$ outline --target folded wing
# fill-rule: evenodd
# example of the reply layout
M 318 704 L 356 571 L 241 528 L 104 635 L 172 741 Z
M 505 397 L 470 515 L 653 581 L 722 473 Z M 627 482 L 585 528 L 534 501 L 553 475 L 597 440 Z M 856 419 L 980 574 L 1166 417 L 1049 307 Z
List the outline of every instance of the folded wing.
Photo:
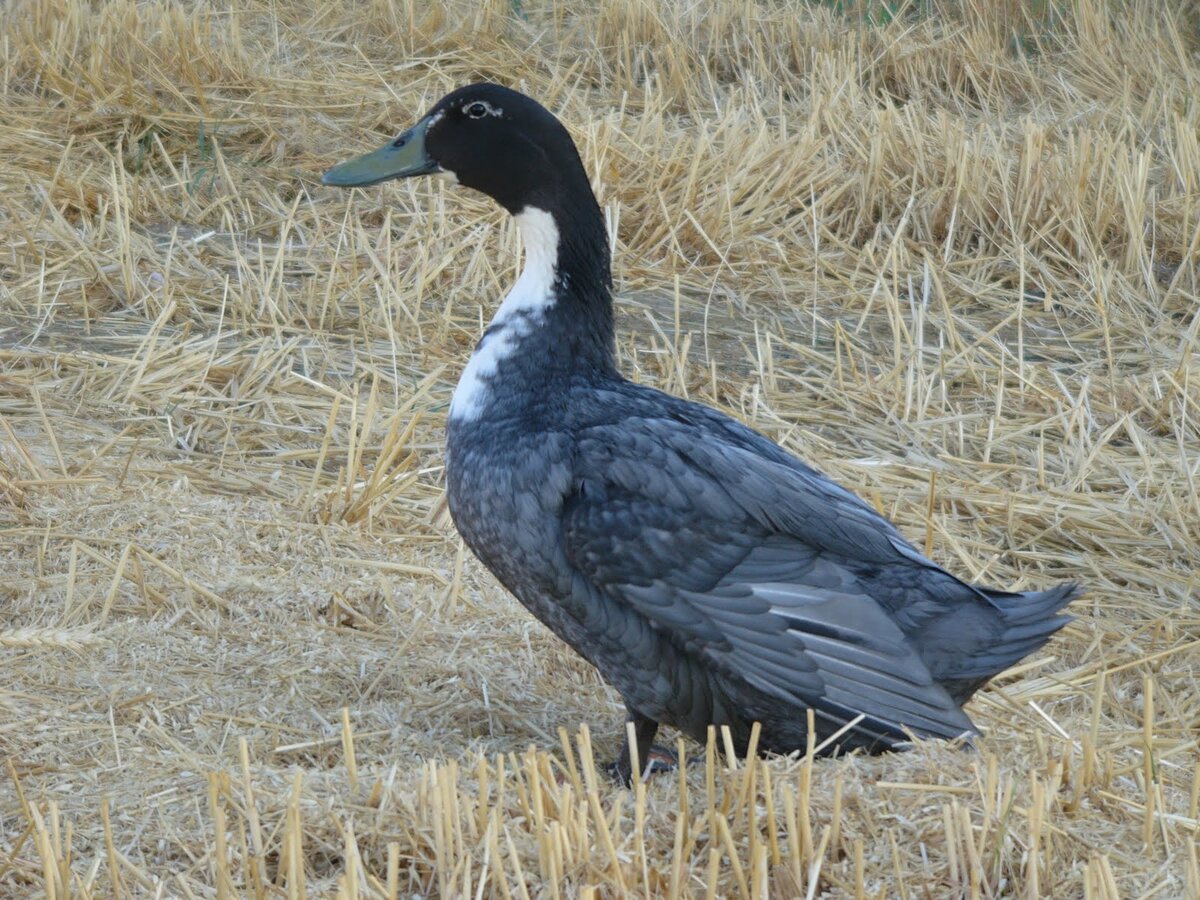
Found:
M 666 419 L 624 419 L 618 428 L 593 428 L 580 440 L 579 485 L 564 507 L 564 540 L 569 560 L 595 589 L 635 611 L 693 655 L 698 655 L 727 676 L 742 680 L 772 698 L 839 723 L 863 716 L 855 729 L 888 744 L 904 740 L 906 728 L 926 736 L 953 737 L 974 730 L 969 719 L 938 683 L 887 609 L 869 591 L 861 566 L 935 567 L 904 542 L 892 525 L 852 495 L 801 464 L 771 458 L 745 442 L 759 437 L 748 431 L 732 431 L 727 438 L 707 427 Z

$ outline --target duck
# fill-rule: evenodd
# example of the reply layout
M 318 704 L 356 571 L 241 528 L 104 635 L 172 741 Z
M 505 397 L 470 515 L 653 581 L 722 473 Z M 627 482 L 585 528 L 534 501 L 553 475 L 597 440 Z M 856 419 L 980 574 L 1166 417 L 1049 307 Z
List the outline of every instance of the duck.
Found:
M 575 143 L 562 123 L 536 100 L 496 83 L 475 83 L 451 91 L 413 125 L 382 147 L 328 169 L 322 183 L 347 189 L 418 176 L 439 176 L 490 197 L 514 218 L 524 245 L 524 266 L 471 353 L 452 396 L 446 429 L 446 492 L 453 521 L 467 547 L 523 606 L 596 669 L 625 702 L 625 739 L 611 770 L 625 785 L 647 774 L 660 724 L 705 743 L 710 728 L 727 727 L 737 755 L 753 749 L 762 754 L 789 754 L 816 745 L 824 754 L 908 749 L 916 738 L 969 742 L 980 733 L 962 707 L 981 686 L 1041 647 L 1072 618 L 1061 611 L 1082 592 L 1074 582 L 1038 591 L 1009 592 L 961 580 L 920 552 L 877 510 L 765 436 L 714 408 L 626 379 L 617 368 L 610 250 L 605 221 Z

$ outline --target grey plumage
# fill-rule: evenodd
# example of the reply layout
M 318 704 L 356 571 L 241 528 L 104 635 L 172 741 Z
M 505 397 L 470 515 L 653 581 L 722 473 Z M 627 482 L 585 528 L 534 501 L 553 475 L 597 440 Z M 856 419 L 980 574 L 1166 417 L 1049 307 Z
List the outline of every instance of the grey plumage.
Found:
M 730 725 L 737 748 L 744 750 L 753 720 L 762 722 L 761 749 L 785 753 L 806 746 L 806 707 L 814 708 L 819 742 L 861 714 L 864 718 L 836 743 L 840 748 L 891 749 L 918 735 L 949 738 L 975 732 L 961 705 L 981 683 L 1041 645 L 1067 619 L 1052 615 L 1075 595 L 1070 585 L 1039 593 L 1006 595 L 965 584 L 924 557 L 872 508 L 761 436 L 715 411 L 630 383 L 598 385 L 582 380 L 544 417 L 523 416 L 506 424 L 450 426 L 450 494 L 455 521 L 472 550 L 532 612 L 585 657 L 620 691 L 634 718 L 669 723 L 701 741 L 709 725 Z M 498 373 L 497 382 L 518 379 L 527 358 Z

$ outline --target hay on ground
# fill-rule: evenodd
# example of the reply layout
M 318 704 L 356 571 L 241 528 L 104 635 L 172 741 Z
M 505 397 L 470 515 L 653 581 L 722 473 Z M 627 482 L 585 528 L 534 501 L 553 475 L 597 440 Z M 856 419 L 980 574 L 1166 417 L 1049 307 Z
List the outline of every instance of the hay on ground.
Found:
M 918 897 L 1200 897 L 1200 575 L 1200 106 L 1197 4 L 1107 0 L 893 4 L 605 2 L 345 3 L 16 0 L 0 19 L 0 518 L 4 605 L 0 617 L 0 892 L 10 896 Z M 598 771 L 618 749 L 620 704 L 592 670 L 535 623 L 462 548 L 443 508 L 441 430 L 455 375 L 519 263 L 516 232 L 486 200 L 421 181 L 350 193 L 319 187 L 322 169 L 393 134 L 450 87 L 481 77 L 524 88 L 562 116 L 579 142 L 615 239 L 622 365 L 634 378 L 726 409 L 863 494 L 955 573 L 1018 589 L 1077 579 L 1088 587 L 1075 624 L 969 705 L 987 736 L 974 754 L 935 742 L 880 759 L 734 761 L 714 746 L 682 748 L 700 763 L 626 793 Z

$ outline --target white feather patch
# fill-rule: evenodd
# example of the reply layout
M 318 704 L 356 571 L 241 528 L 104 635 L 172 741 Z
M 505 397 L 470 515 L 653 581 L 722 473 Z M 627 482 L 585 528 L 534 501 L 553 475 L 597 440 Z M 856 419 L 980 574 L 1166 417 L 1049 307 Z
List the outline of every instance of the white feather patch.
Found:
M 474 351 L 459 380 L 450 407 L 450 418 L 462 421 L 478 419 L 489 402 L 490 384 L 496 374 L 500 362 L 517 352 L 521 341 L 539 323 L 545 312 L 555 301 L 554 289 L 559 238 L 558 229 L 551 214 L 537 207 L 527 207 L 514 217 L 522 235 L 525 249 L 525 264 L 521 274 L 495 314 L 486 334 Z

